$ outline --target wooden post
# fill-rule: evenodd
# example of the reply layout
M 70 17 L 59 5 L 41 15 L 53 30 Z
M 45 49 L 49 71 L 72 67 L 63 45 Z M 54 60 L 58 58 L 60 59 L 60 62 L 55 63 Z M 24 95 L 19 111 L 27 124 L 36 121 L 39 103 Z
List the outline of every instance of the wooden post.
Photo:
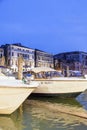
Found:
M 67 66 L 67 77 L 69 77 L 69 66 Z
M 62 68 L 62 73 L 64 77 L 65 75 L 65 70 L 66 69 Z
M 21 80 L 22 80 L 23 76 L 22 72 L 23 74 L 23 58 L 24 57 L 20 56 L 18 58 L 18 79 Z

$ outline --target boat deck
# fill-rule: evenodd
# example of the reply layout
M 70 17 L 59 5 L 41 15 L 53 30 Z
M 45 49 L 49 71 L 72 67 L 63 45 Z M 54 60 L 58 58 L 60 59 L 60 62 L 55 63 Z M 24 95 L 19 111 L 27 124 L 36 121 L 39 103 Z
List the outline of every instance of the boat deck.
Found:
M 15 77 L 4 76 L 0 76 L 0 87 L 36 87 L 37 85 L 37 83 L 33 81 L 34 82 L 30 82 L 29 84 L 24 83 L 22 80 L 15 79 Z

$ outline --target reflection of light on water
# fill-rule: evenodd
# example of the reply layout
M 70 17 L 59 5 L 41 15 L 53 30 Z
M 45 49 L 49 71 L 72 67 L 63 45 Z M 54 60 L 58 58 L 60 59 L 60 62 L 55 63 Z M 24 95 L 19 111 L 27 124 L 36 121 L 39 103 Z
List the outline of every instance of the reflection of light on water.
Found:
M 82 130 L 86 130 L 87 126 L 87 120 L 76 116 L 73 116 L 68 114 L 60 113 L 58 110 L 58 106 L 59 108 L 60 103 L 56 102 L 56 98 L 54 103 L 54 100 L 53 100 L 49 102 L 48 99 L 46 100 L 42 100 L 44 101 L 38 100 L 26 100 L 26 101 L 23 106 L 23 111 L 17 111 L 11 115 L 9 116 L 0 116 L 0 130 L 78 130 L 76 129 Z M 63 104 L 62 102 L 63 106 L 61 107 L 62 109 L 66 108 L 67 104 Z M 72 105 L 68 107 L 72 108 Z M 86 100 L 86 98 L 82 98 L 85 100 Z M 77 110 L 80 106 L 76 105 L 78 106 Z M 70 98 L 71 102 L 73 101 Z M 76 108 L 75 109 L 76 111 Z
M 54 104 L 55 109 L 53 110 L 49 107 L 49 103 L 47 102 L 43 102 L 31 100 L 32 101 L 27 101 L 24 108 L 26 109 L 27 115 L 31 110 L 32 116 L 32 124 L 33 130 L 40 130 L 40 126 L 42 128 L 43 126 L 45 130 L 48 130 L 48 128 L 52 129 L 53 128 L 61 128 L 62 130 L 65 129 L 63 130 L 70 128 L 68 129 L 73 129 L 71 128 L 79 126 L 82 124 L 86 125 L 87 127 L 87 120 L 85 119 L 79 118 L 81 117 L 72 116 L 68 114 L 61 113 L 57 111 L 58 104 Z M 31 106 L 31 109 L 28 108 L 28 106 Z M 46 106 L 48 105 L 48 107 L 44 107 Z M 50 105 L 52 104 L 51 102 Z M 49 127 L 48 125 L 49 123 Z
M 12 119 L 8 117 L 0 117 L 0 130 L 17 130 L 17 129 Z
M 11 114 L 13 115 L 6 115 L 8 116 L 4 115 L 0 115 L 0 130 L 22 130 L 22 126 L 21 122 L 22 118 L 21 118 L 20 114 L 16 113 Z

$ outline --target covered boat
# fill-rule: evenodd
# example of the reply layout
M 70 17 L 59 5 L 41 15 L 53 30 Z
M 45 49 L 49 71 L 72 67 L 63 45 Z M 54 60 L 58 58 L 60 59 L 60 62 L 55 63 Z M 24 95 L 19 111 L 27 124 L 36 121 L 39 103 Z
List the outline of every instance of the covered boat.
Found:
M 83 77 L 63 77 L 60 72 L 57 71 L 53 69 L 45 67 L 38 67 L 34 68 L 30 71 L 34 72 L 31 74 L 34 74 L 34 81 L 38 82 L 41 85 L 35 89 L 32 94 L 34 95 L 41 96 L 53 96 L 68 97 L 75 97 L 87 89 L 87 79 L 86 79 Z

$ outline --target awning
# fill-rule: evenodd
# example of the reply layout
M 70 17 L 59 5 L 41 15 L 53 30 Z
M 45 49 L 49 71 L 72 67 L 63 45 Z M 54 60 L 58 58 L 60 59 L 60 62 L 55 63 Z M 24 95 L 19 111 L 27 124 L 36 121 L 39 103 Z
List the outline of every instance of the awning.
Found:
M 55 71 L 57 71 L 53 69 L 48 67 L 37 67 L 33 68 L 30 70 L 36 73 L 43 72 Z

